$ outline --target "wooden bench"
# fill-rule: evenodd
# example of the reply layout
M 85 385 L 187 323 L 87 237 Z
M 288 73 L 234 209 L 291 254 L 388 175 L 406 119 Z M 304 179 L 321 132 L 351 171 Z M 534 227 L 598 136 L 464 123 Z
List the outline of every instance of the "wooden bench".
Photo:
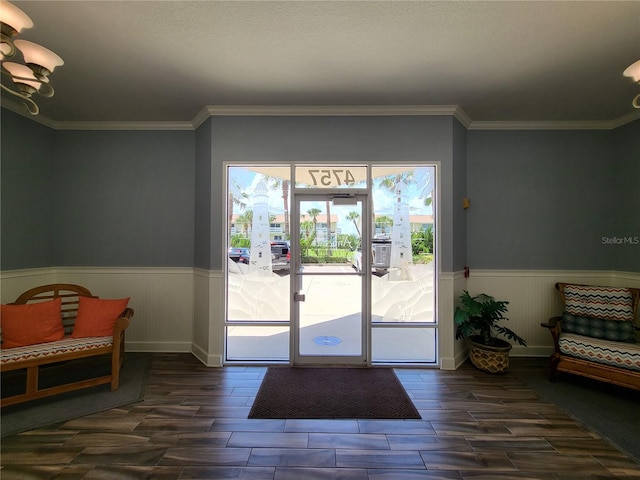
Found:
M 640 390 L 640 340 L 637 315 L 640 293 L 640 289 L 557 283 L 555 287 L 559 290 L 563 303 L 563 315 L 551 318 L 540 326 L 548 328 L 552 336 L 555 350 L 550 359 L 550 380 L 555 381 L 559 372 L 569 373 L 633 389 Z
M 132 308 L 126 308 L 115 322 L 112 336 L 104 337 L 70 338 L 77 316 L 80 296 L 96 298 L 87 288 L 72 284 L 51 284 L 30 289 L 18 297 L 13 306 L 61 298 L 61 314 L 65 335 L 63 339 L 50 342 L 4 349 L 0 353 L 0 367 L 3 375 L 20 370 L 26 370 L 26 384 L 23 392 L 1 399 L 2 407 L 48 396 L 104 384 L 110 384 L 111 391 L 119 388 L 119 374 L 124 362 L 125 331 L 134 312 Z M 39 379 L 40 368 L 63 362 L 70 362 L 100 356 L 111 356 L 110 374 L 74 381 L 60 385 L 41 387 Z

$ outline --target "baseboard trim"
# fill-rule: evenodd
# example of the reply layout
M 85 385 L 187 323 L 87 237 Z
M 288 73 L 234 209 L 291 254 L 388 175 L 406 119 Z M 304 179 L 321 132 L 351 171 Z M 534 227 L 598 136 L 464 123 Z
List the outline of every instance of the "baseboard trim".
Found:
M 516 346 L 514 345 L 510 353 L 510 356 L 515 357 L 548 357 L 554 352 L 554 348 L 551 346 L 546 346 L 542 345 L 538 346 L 529 346 L 525 347 L 521 346 Z
M 133 352 L 167 353 L 191 353 L 191 343 L 187 342 L 162 342 L 126 341 L 126 351 Z
M 468 357 L 468 349 L 464 348 L 461 352 L 457 352 L 454 357 L 442 357 L 440 360 L 440 370 L 456 370 L 461 365 L 465 362 Z
M 205 349 L 196 344 L 192 344 L 191 349 L 191 353 L 198 359 L 207 367 L 223 367 L 222 355 L 209 355 Z

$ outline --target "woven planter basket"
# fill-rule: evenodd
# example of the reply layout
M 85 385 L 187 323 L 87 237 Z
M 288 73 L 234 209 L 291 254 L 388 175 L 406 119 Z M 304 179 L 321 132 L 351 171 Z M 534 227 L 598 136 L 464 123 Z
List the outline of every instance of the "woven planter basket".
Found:
M 469 354 L 472 364 L 478 369 L 492 373 L 503 373 L 508 369 L 509 363 L 509 352 L 513 346 L 510 343 L 500 339 L 496 339 L 502 346 L 491 346 L 480 343 L 473 338 L 481 338 L 477 336 L 472 336 L 467 338 L 470 349 Z

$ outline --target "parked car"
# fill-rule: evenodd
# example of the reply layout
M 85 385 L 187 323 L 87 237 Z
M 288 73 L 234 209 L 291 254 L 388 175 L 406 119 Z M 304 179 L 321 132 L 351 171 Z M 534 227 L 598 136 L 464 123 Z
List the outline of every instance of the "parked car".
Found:
M 237 263 L 249 264 L 250 258 L 250 248 L 230 247 L 228 253 L 230 259 Z
M 372 255 L 372 272 L 379 276 L 385 275 L 388 271 L 390 263 L 391 247 L 391 240 L 386 236 L 380 236 L 372 239 L 372 247 L 371 251 Z M 352 266 L 356 271 L 361 272 L 362 270 L 362 251 L 359 249 L 354 252 Z
M 290 260 L 290 245 L 288 241 L 271 241 L 272 267 L 272 271 L 285 270 L 289 270 Z

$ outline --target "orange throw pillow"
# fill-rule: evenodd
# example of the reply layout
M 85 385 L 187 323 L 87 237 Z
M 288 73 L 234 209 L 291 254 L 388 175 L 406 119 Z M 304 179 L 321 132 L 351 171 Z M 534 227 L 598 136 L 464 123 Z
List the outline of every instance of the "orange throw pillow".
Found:
M 115 322 L 125 310 L 129 302 L 129 298 L 117 299 L 104 299 L 80 296 L 79 303 L 78 312 L 72 335 L 73 338 L 112 336 Z
M 42 302 L 19 305 L 1 305 L 0 320 L 2 331 L 2 348 L 12 348 L 61 340 L 64 336 L 64 330 L 61 315 L 61 297 L 56 299 Z

